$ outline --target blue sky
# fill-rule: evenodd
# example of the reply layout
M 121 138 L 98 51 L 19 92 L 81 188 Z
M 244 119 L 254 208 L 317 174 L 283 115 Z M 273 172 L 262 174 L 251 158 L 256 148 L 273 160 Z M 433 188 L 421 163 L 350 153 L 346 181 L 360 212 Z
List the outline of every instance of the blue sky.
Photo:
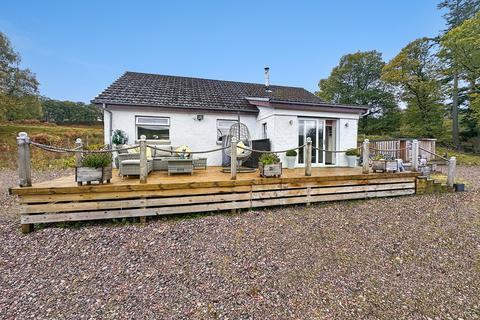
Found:
M 36 74 L 39 81 L 41 94 L 52 98 L 88 102 L 125 71 L 134 71 L 250 82 L 263 82 L 263 66 L 271 66 L 271 84 L 299 86 L 315 92 L 319 79 L 327 76 L 343 54 L 375 49 L 383 53 L 384 59 L 389 60 L 410 41 L 423 36 L 434 36 L 445 27 L 441 11 L 436 9 L 437 0 L 410 0 L 392 1 L 388 0 L 284 1 L 176 1 L 41 1 L 3 0 L 0 13 L 0 30 L 10 38 L 14 47 L 22 56 L 22 66 L 30 68 Z

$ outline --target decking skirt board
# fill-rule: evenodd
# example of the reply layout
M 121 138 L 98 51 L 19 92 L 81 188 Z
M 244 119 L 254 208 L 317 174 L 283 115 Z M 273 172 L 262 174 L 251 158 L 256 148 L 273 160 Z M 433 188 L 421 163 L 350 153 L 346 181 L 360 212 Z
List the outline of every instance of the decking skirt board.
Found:
M 284 170 L 289 173 L 280 178 L 268 179 L 258 177 L 258 173 L 254 174 L 240 175 L 238 180 L 228 180 L 229 175 L 210 168 L 205 173 L 192 176 L 179 176 L 175 179 L 167 179 L 161 173 L 150 176 L 147 184 L 139 184 L 138 180 L 114 181 L 108 185 L 74 186 L 67 177 L 55 182 L 55 180 L 28 188 L 14 188 L 11 192 L 20 196 L 23 212 L 21 218 L 22 226 L 40 223 L 151 216 L 215 211 L 296 204 L 307 204 L 316 202 L 410 195 L 415 193 L 417 173 L 379 174 L 361 174 L 357 168 L 330 168 L 316 169 L 311 177 L 305 177 L 300 170 Z

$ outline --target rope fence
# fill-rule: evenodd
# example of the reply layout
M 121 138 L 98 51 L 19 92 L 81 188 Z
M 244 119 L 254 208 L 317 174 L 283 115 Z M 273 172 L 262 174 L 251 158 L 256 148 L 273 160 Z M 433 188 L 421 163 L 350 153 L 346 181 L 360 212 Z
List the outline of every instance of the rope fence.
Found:
M 419 146 L 419 149 L 432 155 L 448 162 L 450 161 L 449 159 L 435 153 L 423 148 Z
M 314 146 L 309 138 L 306 144 L 285 150 L 259 150 L 244 146 L 239 146 L 233 147 L 237 140 L 233 138 L 233 143 L 227 146 L 201 151 L 180 151 L 165 149 L 158 146 L 146 143 L 145 135 L 141 137 L 140 144 L 113 149 L 109 148 L 98 150 L 90 150 L 82 149 L 83 145 L 80 139 L 77 139 L 75 148 L 67 148 L 54 146 L 31 141 L 25 131 L 18 134 L 17 140 L 19 159 L 18 163 L 19 169 L 20 186 L 24 187 L 31 186 L 30 149 L 31 146 L 50 152 L 65 153 L 74 153 L 77 157 L 78 164 L 82 154 L 109 153 L 120 152 L 138 148 L 140 151 L 140 183 L 146 183 L 146 177 L 148 174 L 146 167 L 147 162 L 146 153 L 147 148 L 154 150 L 172 154 L 206 154 L 230 149 L 228 153 L 231 159 L 231 180 L 236 179 L 237 167 L 237 148 L 248 151 L 252 153 L 267 154 L 280 154 L 292 151 L 305 150 L 305 176 L 311 176 L 311 168 L 312 150 L 323 152 L 329 152 L 335 154 L 346 153 L 352 149 L 359 150 L 362 160 L 362 173 L 369 173 L 369 158 L 372 152 L 382 152 L 393 153 L 407 150 L 411 150 L 412 171 L 419 171 L 419 149 L 447 162 L 449 167 L 447 183 L 452 188 L 455 174 L 456 159 L 454 156 L 449 159 L 419 146 L 417 140 L 413 140 L 411 148 L 381 149 L 370 147 L 369 141 L 365 140 L 362 145 L 357 147 L 346 150 L 328 150 Z
M 65 153 L 102 153 L 117 152 L 119 151 L 132 149 L 139 148 L 139 145 L 135 145 L 133 146 L 116 149 L 108 149 L 94 150 L 90 150 L 80 149 L 80 147 L 77 147 L 73 149 L 52 146 L 34 142 L 32 141 L 26 142 L 31 145 L 50 152 Z

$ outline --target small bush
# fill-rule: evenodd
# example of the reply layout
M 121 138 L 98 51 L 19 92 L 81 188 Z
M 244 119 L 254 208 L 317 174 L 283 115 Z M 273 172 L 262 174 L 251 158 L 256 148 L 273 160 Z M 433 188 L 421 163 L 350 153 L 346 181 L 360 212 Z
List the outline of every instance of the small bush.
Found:
M 106 167 L 110 166 L 112 163 L 112 157 L 110 153 L 92 153 L 85 155 L 82 160 L 82 166 L 95 168 Z
M 359 156 L 359 152 L 357 148 L 349 148 L 351 149 L 347 149 L 345 153 L 348 156 Z
M 31 141 L 35 141 L 34 142 L 48 145 L 52 145 L 61 141 L 61 138 L 58 136 L 45 133 L 37 133 L 39 134 L 35 134 L 30 137 Z
M 297 152 L 294 150 L 289 150 L 286 152 L 286 156 L 297 156 Z
M 112 137 L 112 144 L 117 145 L 122 145 L 127 143 L 128 139 L 128 138 L 127 134 L 123 131 L 119 129 L 118 129 L 114 131 Z
M 265 153 L 260 157 L 259 161 L 264 165 L 276 164 L 280 162 L 280 160 L 276 154 L 270 153 Z

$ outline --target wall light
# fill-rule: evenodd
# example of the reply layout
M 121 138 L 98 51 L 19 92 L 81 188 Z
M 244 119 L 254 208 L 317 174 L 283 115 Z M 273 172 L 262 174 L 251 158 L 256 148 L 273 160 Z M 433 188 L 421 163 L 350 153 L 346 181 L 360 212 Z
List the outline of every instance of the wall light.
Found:
M 345 125 L 345 127 L 349 127 L 349 122 L 346 122 Z
M 293 120 L 290 120 L 289 123 L 291 125 L 293 125 Z
M 197 115 L 196 118 L 198 121 L 202 121 L 204 119 L 204 115 Z

